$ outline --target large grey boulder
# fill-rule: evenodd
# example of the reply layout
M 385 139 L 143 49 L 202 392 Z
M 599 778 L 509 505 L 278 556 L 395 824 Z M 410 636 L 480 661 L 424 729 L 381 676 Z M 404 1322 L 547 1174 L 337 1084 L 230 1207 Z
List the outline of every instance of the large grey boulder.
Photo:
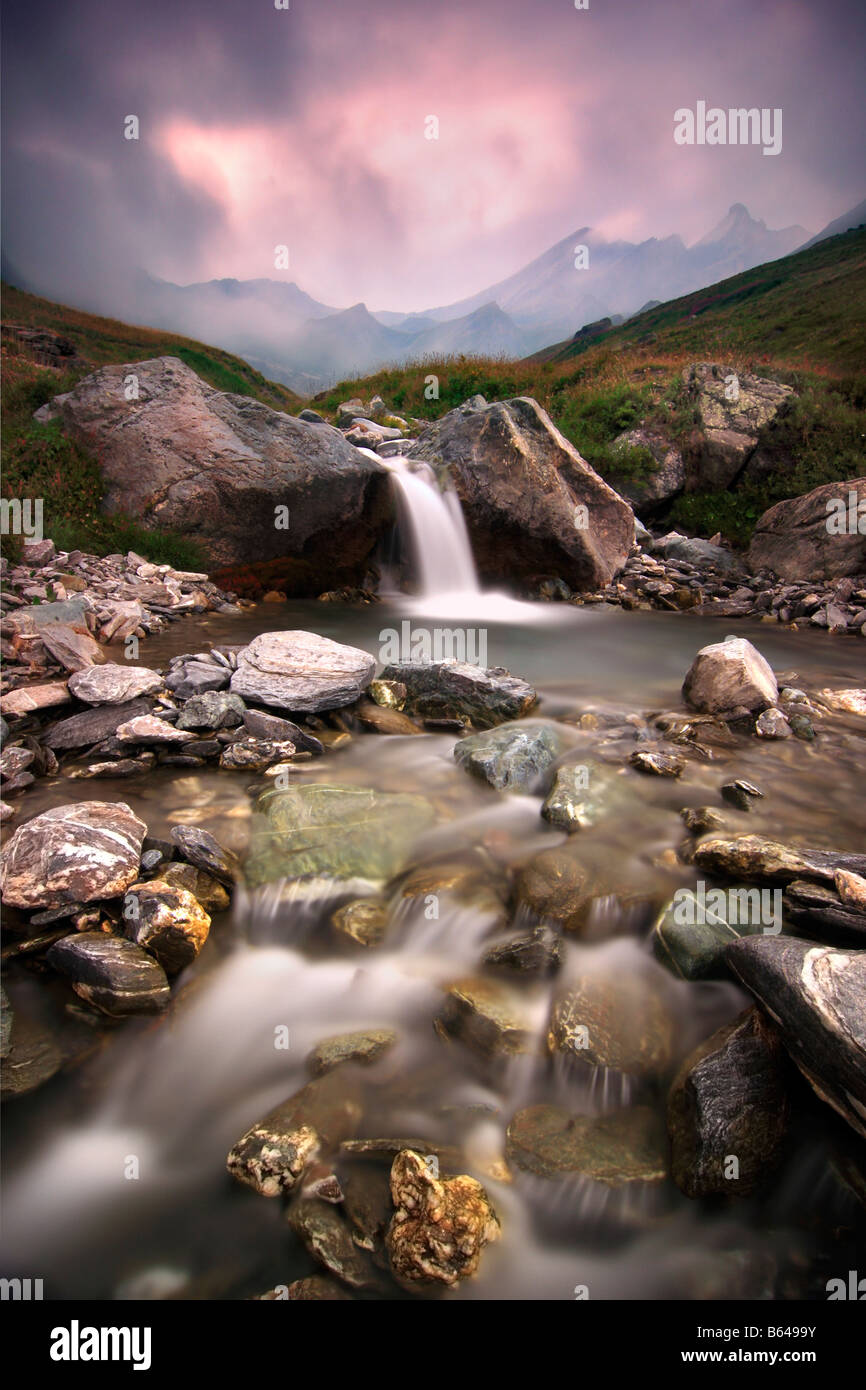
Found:
M 400 683 L 406 690 L 406 708 L 413 713 L 429 717 L 468 717 L 476 727 L 488 727 L 523 716 L 537 703 L 537 692 L 526 682 L 501 668 L 486 668 L 463 662 L 446 660 L 429 662 L 396 662 L 385 667 L 380 680 Z
M 740 473 L 758 445 L 760 431 L 771 422 L 795 395 L 791 387 L 745 373 L 736 373 L 733 367 L 712 363 L 696 363 L 684 369 L 683 379 L 696 407 L 700 431 L 696 456 L 690 459 L 690 476 L 687 484 L 691 490 L 713 491 L 726 489 Z
M 826 484 L 805 495 L 777 503 L 761 516 L 754 530 L 748 556 L 752 569 L 769 569 L 787 581 L 808 580 L 826 581 L 842 577 L 866 574 L 866 477 Z
M 686 466 L 680 449 L 659 430 L 643 426 L 621 433 L 613 442 L 613 453 L 622 459 L 622 464 L 614 463 L 609 475 L 609 481 L 641 516 L 650 516 L 665 503 L 670 501 L 682 491 L 686 480 Z M 635 449 L 652 456 L 654 466 L 635 468 L 632 462 Z
M 98 456 L 105 484 L 106 511 L 122 511 L 153 529 L 171 528 L 199 541 L 214 564 L 254 563 L 315 552 L 317 562 L 363 565 L 378 539 L 372 518 L 379 465 L 352 447 L 336 429 L 292 417 L 245 396 L 214 390 L 176 357 L 160 357 L 146 361 L 101 367 L 37 412 L 39 421 L 54 420 Z M 276 526 L 278 506 L 289 508 L 282 527 Z
M 745 638 L 732 638 L 722 642 L 709 645 L 699 651 L 684 680 L 683 695 L 690 708 L 706 713 L 724 712 L 740 708 L 751 710 L 774 704 L 778 701 L 778 686 L 771 667 L 752 644 Z
M 632 507 L 599 477 L 534 399 L 520 397 L 490 405 L 468 402 L 426 427 L 407 456 L 448 467 L 461 501 L 479 572 L 487 580 L 505 582 L 554 573 L 579 590 L 604 586 L 622 569 L 634 539 Z
M 376 660 L 370 653 L 303 630 L 262 633 L 238 654 L 238 667 L 231 678 L 230 686 L 233 693 L 263 704 L 292 711 L 312 712 L 337 708 L 356 702 L 375 674 Z
M 103 665 L 95 665 L 73 673 L 69 678 L 68 689 L 79 700 L 88 705 L 95 706 L 123 704 L 143 695 L 154 693 L 162 688 L 163 679 L 159 672 L 143 667 L 108 663 Z

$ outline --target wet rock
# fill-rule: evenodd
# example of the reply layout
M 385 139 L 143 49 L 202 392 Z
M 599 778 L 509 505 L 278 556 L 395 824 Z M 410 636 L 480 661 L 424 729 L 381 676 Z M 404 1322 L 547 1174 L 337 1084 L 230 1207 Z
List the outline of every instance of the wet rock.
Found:
M 733 970 L 768 1012 L 794 1061 L 818 1095 L 840 1113 L 857 1132 L 866 1138 L 866 951 L 845 952 L 833 947 L 818 947 L 790 936 L 762 937 L 741 940 L 728 948 L 727 957 Z
M 846 946 L 866 946 L 866 912 L 862 907 L 842 900 L 837 891 L 824 884 L 796 879 L 786 887 L 783 899 L 786 919 L 805 936 Z
M 661 1183 L 668 1175 L 667 1145 L 661 1118 L 648 1107 L 638 1106 L 595 1117 L 573 1114 L 554 1105 L 535 1105 L 519 1111 L 507 1129 L 506 1151 L 509 1160 L 521 1168 L 543 1178 L 556 1179 L 571 1175 L 580 1175 L 611 1187 L 619 1187 L 632 1183 Z
M 403 1287 L 411 1289 L 438 1284 L 449 1288 L 476 1272 L 484 1245 L 499 1238 L 499 1221 L 483 1187 L 473 1178 L 466 1176 L 439 1179 L 433 1175 L 421 1155 L 407 1149 L 395 1157 L 391 1172 L 391 1193 L 395 1211 L 387 1235 L 387 1248 L 393 1275 Z
M 65 680 L 47 682 L 31 685 L 7 692 L 0 699 L 0 710 L 4 716 L 12 717 L 24 715 L 28 713 L 69 703 L 71 699 L 67 682 Z
M 96 931 L 67 936 L 50 948 L 46 955 L 47 962 L 71 980 L 73 988 L 78 995 L 105 1014 L 116 1017 L 142 1013 L 149 1014 L 161 1012 L 168 1006 L 170 995 L 168 983 L 161 965 L 137 945 L 126 939 Z
M 355 703 L 375 674 L 376 660 L 368 653 L 311 633 L 297 630 L 262 634 L 239 653 L 237 669 L 231 677 L 231 690 L 237 694 L 264 704 L 293 711 L 317 712 Z
M 29 1094 L 44 1084 L 59 1071 L 64 1061 L 63 1051 L 53 1033 L 34 1018 L 17 1015 L 9 1024 L 8 1052 L 4 1053 L 1 1096 L 3 1101 Z M 8 1019 L 11 1011 L 4 1008 L 4 1018 Z
M 561 736 L 547 726 L 515 725 L 511 724 L 470 736 L 457 742 L 454 747 L 454 757 L 463 768 L 486 781 L 498 790 L 517 790 L 532 791 L 553 762 L 565 751 L 565 743 Z
M 0 754 L 0 778 L 5 783 L 12 781 L 22 772 L 33 763 L 35 755 L 32 750 L 22 746 L 6 746 Z
M 197 900 L 188 890 L 158 879 L 133 885 L 124 898 L 123 909 L 126 936 L 156 958 L 168 975 L 173 975 L 187 967 L 198 955 L 208 936 L 211 919 Z
M 14 1014 L 9 999 L 4 988 L 0 984 L 0 1058 L 7 1058 L 11 1047 L 11 1033 Z
M 86 630 L 80 630 L 68 623 L 52 622 L 40 626 L 40 638 L 47 651 L 62 667 L 71 672 L 77 672 L 105 661 L 105 652 Z
M 362 725 L 378 733 L 388 735 L 419 735 L 424 731 L 405 714 L 393 707 L 383 706 L 368 700 L 362 700 L 357 709 L 357 717 Z
M 112 779 L 140 775 L 151 770 L 154 765 L 155 757 L 154 753 L 146 752 L 134 758 L 117 759 L 109 761 L 90 763 L 85 768 L 78 768 L 67 771 L 66 775 L 73 779 Z
M 459 1039 L 484 1058 L 534 1052 L 536 1045 L 522 999 L 504 985 L 481 979 L 465 979 L 451 985 L 439 1017 L 440 1024 L 448 1034 Z
M 750 881 L 782 883 L 801 878 L 833 883 L 838 868 L 861 874 L 866 873 L 866 855 L 845 852 L 795 848 L 755 835 L 734 838 L 712 837 L 702 840 L 695 850 L 695 864 L 709 872 Z
M 814 727 L 809 717 L 803 714 L 798 713 L 789 715 L 789 722 L 791 730 L 794 736 L 804 741 L 814 741 L 816 735 Z
M 27 908 L 49 908 L 71 903 L 85 903 L 122 894 L 137 877 L 142 844 L 147 829 L 126 804 L 93 801 L 66 805 L 43 812 L 17 829 L 7 844 L 0 870 L 0 890 L 6 905 Z
M 307 1057 L 307 1064 L 313 1076 L 321 1076 L 347 1061 L 371 1065 L 397 1042 L 397 1034 L 391 1029 L 375 1029 L 337 1035 L 322 1040 Z
M 246 708 L 243 715 L 243 724 L 249 734 L 257 738 L 277 743 L 291 742 L 298 751 L 308 752 L 317 757 L 324 753 L 324 747 L 320 740 L 293 722 L 274 715 Z
M 377 679 L 371 682 L 368 691 L 370 698 L 378 705 L 385 708 L 403 709 L 408 693 L 405 685 L 398 681 Z
M 358 1289 L 374 1288 L 379 1282 L 379 1277 L 365 1254 L 355 1246 L 350 1228 L 340 1213 L 330 1204 L 316 1200 L 301 1200 L 290 1208 L 288 1222 L 311 1256 L 345 1284 Z
M 735 909 L 739 899 L 720 893 L 716 896 L 725 903 L 699 898 L 691 889 L 680 889 L 662 911 L 653 928 L 651 940 L 654 956 L 675 975 L 686 980 L 727 978 L 729 973 L 725 957 L 726 947 L 743 936 L 761 933 L 764 929 L 759 921 L 728 920 L 743 915 Z M 741 895 L 750 890 L 737 890 Z
M 579 932 L 585 925 L 593 894 L 587 869 L 579 862 L 566 844 L 547 850 L 535 856 L 520 873 L 517 885 L 517 896 L 519 904 L 541 920 L 555 923 L 567 931 Z
M 750 710 L 777 703 L 778 687 L 771 667 L 750 642 L 743 638 L 729 638 L 701 649 L 686 676 L 683 686 L 683 696 L 688 705 L 697 710 L 711 713 L 743 708 Z
M 377 899 L 358 899 L 343 905 L 333 913 L 330 920 L 334 929 L 340 936 L 345 937 L 360 945 L 368 948 L 380 945 L 384 938 L 388 921 L 387 903 Z
M 711 831 L 725 828 L 725 818 L 711 807 L 699 807 L 697 808 L 683 808 L 680 813 L 681 818 L 688 829 L 696 836 L 701 836 Z
M 251 736 L 237 740 L 227 746 L 220 756 L 220 766 L 229 769 L 238 769 L 261 772 L 278 763 L 285 763 L 292 759 L 297 751 L 293 742 L 274 743 Z
M 74 673 L 69 677 L 68 690 L 78 699 L 86 704 L 95 706 L 124 704 L 141 696 L 155 693 L 163 687 L 163 678 L 159 672 L 143 667 L 107 663 L 100 666 L 92 666 Z
M 851 688 L 838 690 L 826 689 L 819 691 L 816 698 L 827 708 L 835 712 L 859 715 L 866 717 L 866 689 Z
M 166 720 L 149 714 L 138 716 L 118 725 L 114 734 L 121 743 L 150 744 L 181 744 L 187 741 L 185 734 Z
M 381 792 L 352 786 L 313 784 L 265 793 L 258 806 L 261 813 L 254 821 L 247 871 L 251 883 L 258 884 L 278 879 L 328 875 L 338 878 L 388 879 L 402 869 L 418 836 L 433 823 L 434 813 L 426 799 L 417 795 Z
M 753 801 L 764 797 L 764 793 L 753 784 L 743 779 L 739 779 L 721 786 L 721 794 L 724 799 L 742 811 L 751 811 Z
M 431 661 L 427 662 L 401 662 L 387 665 L 382 673 L 382 680 L 404 686 L 406 690 L 405 705 L 411 713 L 432 717 L 466 716 L 477 728 L 488 728 L 524 716 L 537 702 L 537 692 L 524 681 L 511 675 L 502 668 L 485 668 L 459 661 Z
M 685 760 L 678 755 L 647 751 L 635 750 L 629 757 L 629 764 L 640 772 L 661 777 L 679 778 L 685 767 Z
M 193 827 L 175 824 L 170 831 L 171 839 L 185 860 L 216 879 L 230 889 L 241 876 L 240 863 L 232 852 L 223 848 L 209 832 Z
M 792 736 L 792 728 L 784 713 L 779 708 L 771 708 L 762 712 L 756 721 L 755 730 L 758 737 L 773 740 L 786 739 Z
M 193 896 L 209 915 L 226 910 L 230 903 L 229 894 L 220 882 L 208 873 L 196 868 L 192 863 L 166 863 L 160 874 L 160 880 L 174 888 L 180 888 Z
M 563 945 L 559 938 L 547 928 L 538 928 L 534 931 L 491 948 L 484 955 L 484 963 L 494 969 L 501 969 L 531 978 L 550 978 L 558 973 L 563 963 Z
M 659 1075 L 670 1065 L 675 1044 L 675 1021 L 664 997 L 653 979 L 622 975 L 612 979 L 596 975 L 585 977 L 554 1003 L 551 1013 L 547 1039 L 550 1052 L 568 1057 L 570 1061 L 589 1067 L 602 1067 L 639 1077 Z
M 344 1212 L 353 1229 L 353 1239 L 358 1246 L 372 1254 L 377 1263 L 384 1259 L 384 1240 L 392 1212 L 388 1169 L 372 1163 L 355 1163 L 344 1181 Z
M 542 817 L 558 828 L 570 834 L 593 825 L 603 814 L 611 779 L 602 769 L 581 764 L 564 766 L 557 769 L 552 787 L 541 808 Z
M 121 705 L 93 708 L 62 720 L 50 727 L 43 739 L 49 748 L 58 751 L 89 747 L 115 735 L 117 728 L 122 724 L 140 715 L 146 715 L 151 710 L 151 702 L 144 698 Z
M 307 1167 L 323 1147 L 335 1145 L 356 1132 L 362 1114 L 354 1092 L 339 1072 L 310 1083 L 250 1128 L 233 1147 L 227 1158 L 227 1171 L 239 1181 L 265 1196 L 276 1196 L 293 1190 Z
M 206 691 L 192 697 L 186 703 L 177 721 L 177 729 L 190 731 L 213 730 L 236 727 L 243 723 L 246 707 L 243 700 L 237 695 L 224 691 Z
M 843 904 L 852 906 L 866 912 L 866 878 L 859 874 L 843 869 L 837 869 L 834 875 L 834 884 L 837 892 Z
M 690 1198 L 712 1195 L 748 1196 L 763 1187 L 779 1165 L 789 1122 L 788 1080 L 785 1053 L 778 1036 L 754 1007 L 704 1041 L 685 1060 L 673 1082 L 668 1099 L 668 1127 L 672 1149 L 672 1175 L 679 1188 Z

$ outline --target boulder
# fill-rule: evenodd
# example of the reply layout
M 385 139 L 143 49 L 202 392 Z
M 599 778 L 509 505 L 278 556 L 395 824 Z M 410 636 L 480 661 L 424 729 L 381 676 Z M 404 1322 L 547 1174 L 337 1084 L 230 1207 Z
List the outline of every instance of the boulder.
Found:
M 703 491 L 723 491 L 733 482 L 757 447 L 760 431 L 776 418 L 795 395 L 791 387 L 745 373 L 736 373 L 733 367 L 709 363 L 698 363 L 687 367 L 683 373 L 683 380 L 697 410 L 701 433 L 695 457 L 690 460 L 689 489 Z
M 600 478 L 556 427 L 537 402 L 529 398 L 517 398 L 480 407 L 468 402 L 424 428 L 408 456 L 448 468 L 461 501 L 479 574 L 486 580 L 504 584 L 553 572 L 577 590 L 604 587 L 622 569 L 633 543 L 634 525 L 632 507 Z
M 454 745 L 454 758 L 465 770 L 486 781 L 498 790 L 513 790 L 532 792 L 551 765 L 566 749 L 562 737 L 549 727 L 524 724 L 508 724 L 464 738 Z
M 323 756 L 324 745 L 308 731 L 289 720 L 257 710 L 245 709 L 243 716 L 243 724 L 248 733 L 254 737 L 275 742 L 291 742 L 297 750 L 311 753 L 314 757 Z
M 672 1153 L 672 1176 L 682 1191 L 691 1198 L 713 1195 L 748 1196 L 763 1187 L 779 1165 L 788 1126 L 790 1108 L 785 1055 L 780 1040 L 758 1010 L 752 1008 L 699 1045 L 684 1061 L 671 1086 L 668 1101 L 668 1124 Z
M 830 581 L 843 577 L 866 575 L 866 476 L 857 479 L 826 484 L 802 496 L 778 502 L 762 515 L 755 526 L 748 554 L 750 565 L 754 570 L 765 569 L 790 582 L 805 580 Z
M 589 1068 L 599 1067 L 642 1077 L 662 1074 L 671 1063 L 675 1039 L 675 1020 L 659 984 L 651 977 L 587 975 L 556 1000 L 551 1011 L 547 1040 L 550 1053 Z
M 612 450 L 615 459 L 618 454 L 624 459 L 622 469 L 615 460 L 611 467 L 610 483 L 640 516 L 651 517 L 664 503 L 668 502 L 682 491 L 686 480 L 686 467 L 680 450 L 658 430 L 642 426 L 623 432 L 613 441 Z M 638 449 L 651 456 L 655 465 L 638 468 L 629 466 L 629 452 Z
M 44 646 L 51 656 L 68 671 L 74 672 L 82 671 L 106 660 L 105 652 L 86 630 L 61 622 L 49 622 L 40 627 L 39 635 Z
M 392 1029 L 372 1029 L 337 1035 L 321 1040 L 307 1057 L 308 1068 L 314 1076 L 320 1076 L 347 1062 L 355 1062 L 368 1065 L 375 1061 L 396 1043 L 397 1035 Z
M 141 362 L 103 366 L 36 413 L 39 420 L 58 420 L 68 434 L 92 450 L 99 460 L 104 481 L 106 511 L 124 513 L 153 529 L 170 528 L 199 542 L 215 565 L 245 564 L 315 554 L 321 565 L 355 566 L 361 575 L 377 540 L 375 491 L 382 471 L 376 461 L 358 453 L 337 430 L 289 416 L 251 398 L 213 389 L 176 357 L 165 356 Z M 123 385 L 131 375 L 137 381 L 137 399 L 129 400 Z M 289 525 L 275 525 L 278 507 L 288 507 Z
M 164 863 L 159 872 L 160 882 L 182 889 L 193 896 L 207 913 L 211 914 L 226 910 L 230 903 L 229 894 L 220 882 L 209 874 L 189 863 L 183 862 Z
M 75 698 L 88 705 L 95 706 L 124 704 L 142 696 L 155 693 L 163 687 L 163 678 L 159 672 L 143 667 L 108 663 L 89 667 L 74 673 L 69 678 L 68 689 Z
M 392 1272 L 398 1283 L 409 1290 L 432 1285 L 451 1287 L 476 1272 L 483 1247 L 500 1236 L 499 1221 L 483 1187 L 475 1179 L 464 1175 L 448 1178 L 436 1177 L 420 1154 L 408 1149 L 398 1153 L 391 1168 L 391 1195 L 395 1210 L 387 1233 L 386 1244 Z
M 160 1012 L 168 1006 L 170 995 L 167 978 L 160 964 L 133 942 L 97 931 L 72 934 L 55 943 L 47 952 L 46 961 L 61 973 L 69 977 L 77 994 L 102 1012 L 114 1017 L 143 1013 L 148 1014 Z
M 767 1011 L 794 1061 L 819 1096 L 837 1110 L 860 1135 L 866 1137 L 866 951 L 843 951 L 833 947 L 819 947 L 791 936 L 747 938 L 728 947 L 727 958 L 733 970 Z
M 339 1143 L 356 1132 L 361 1116 L 360 1108 L 343 1076 L 338 1073 L 310 1083 L 251 1127 L 236 1143 L 227 1157 L 227 1167 L 230 1174 L 262 1195 L 275 1196 L 292 1191 L 308 1164 L 323 1146 Z
M 400 662 L 386 666 L 377 685 L 381 691 L 384 682 L 402 688 L 400 708 L 427 717 L 467 717 L 477 728 L 486 728 L 524 716 L 537 702 L 537 693 L 530 685 L 501 668 L 485 668 L 462 662 L 445 660 L 429 662 Z
M 146 827 L 126 804 L 92 801 L 61 806 L 42 813 L 18 828 L 6 845 L 0 872 L 0 891 L 7 906 L 43 909 L 90 902 L 121 895 L 137 877 Z
M 356 702 L 375 674 L 377 660 L 369 653 L 308 632 L 296 630 L 261 634 L 238 654 L 238 667 L 231 678 L 231 689 L 234 693 L 261 703 L 292 711 L 314 712 L 341 707 Z
M 126 936 L 157 959 L 168 975 L 177 974 L 195 959 L 207 939 L 211 918 L 192 894 L 182 887 L 157 879 L 132 885 L 124 898 L 123 909 Z
M 694 851 L 694 861 L 697 866 L 711 874 L 741 878 L 751 882 L 786 883 L 799 879 L 816 880 L 834 885 L 836 872 L 840 869 L 862 875 L 866 872 L 866 854 L 790 847 L 757 835 L 732 837 L 710 836 L 699 842 Z
M 192 696 L 186 703 L 177 721 L 176 727 L 181 730 L 196 731 L 238 727 L 243 722 L 246 709 L 244 702 L 238 695 L 223 691 L 208 691 Z
M 449 989 L 439 1017 L 440 1026 L 449 1034 L 461 1040 L 482 1057 L 487 1058 L 535 1051 L 535 1043 L 521 998 L 503 983 L 474 978 L 455 982 Z
M 669 1174 L 664 1129 L 659 1116 L 647 1106 L 638 1106 L 599 1116 L 575 1115 L 557 1106 L 542 1104 L 522 1109 L 514 1116 L 507 1130 L 506 1151 L 509 1160 L 524 1170 L 546 1179 L 581 1176 L 614 1189 L 633 1183 L 662 1183 Z
M 177 847 L 183 859 L 230 889 L 240 877 L 240 865 L 235 855 L 222 847 L 211 833 L 193 826 L 175 825 L 170 830 L 171 840 Z
M 691 708 L 706 713 L 726 712 L 739 708 L 754 710 L 764 706 L 775 706 L 778 699 L 778 686 L 771 667 L 752 644 L 746 638 L 729 638 L 722 642 L 709 645 L 700 650 L 686 676 L 682 688 L 684 699 Z
M 151 714 L 145 714 L 130 718 L 116 727 L 115 736 L 121 743 L 138 744 L 183 744 L 188 742 L 185 733 L 166 720 Z
M 88 747 L 113 736 L 120 725 L 138 716 L 148 714 L 151 708 L 151 702 L 143 698 L 121 705 L 107 705 L 87 710 L 62 720 L 50 727 L 44 737 L 45 745 L 56 751 Z

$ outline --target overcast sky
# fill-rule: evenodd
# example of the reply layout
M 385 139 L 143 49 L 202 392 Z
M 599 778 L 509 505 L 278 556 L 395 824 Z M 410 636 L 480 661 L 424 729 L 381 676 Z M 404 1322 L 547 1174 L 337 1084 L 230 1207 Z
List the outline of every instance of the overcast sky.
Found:
M 584 224 L 632 240 L 677 233 L 695 241 L 738 200 L 773 227 L 802 223 L 811 234 L 866 196 L 865 0 L 590 0 L 587 12 L 564 0 L 291 0 L 288 11 L 263 0 L 8 0 L 4 6 L 4 252 L 8 264 L 40 290 L 84 307 L 112 307 L 138 268 L 181 283 L 222 276 L 288 278 L 325 303 L 409 310 L 449 302 L 493 283 Z M 690 147 L 674 144 L 674 110 L 698 103 L 783 109 L 783 152 L 765 157 L 759 147 Z M 289 270 L 274 270 L 274 246 L 289 247 Z M 140 118 L 140 140 L 123 138 L 127 115 Z M 439 139 L 424 138 L 429 116 L 439 119 Z

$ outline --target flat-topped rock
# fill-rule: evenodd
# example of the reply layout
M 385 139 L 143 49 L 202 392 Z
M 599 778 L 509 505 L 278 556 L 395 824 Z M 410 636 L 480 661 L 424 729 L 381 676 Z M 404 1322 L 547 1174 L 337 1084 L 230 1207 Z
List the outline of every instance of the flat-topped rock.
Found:
M 163 678 L 160 673 L 145 667 L 131 666 L 106 662 L 104 665 L 92 666 L 74 673 L 70 676 L 68 686 L 70 692 L 83 703 L 94 706 L 124 704 L 144 695 L 156 693 L 163 687 Z
M 484 668 L 466 662 L 443 660 L 427 662 L 401 662 L 389 664 L 383 671 L 380 680 L 405 687 L 404 706 L 411 713 L 432 717 L 468 717 L 477 728 L 487 728 L 525 715 L 537 702 L 537 692 L 526 682 L 501 668 Z
M 371 654 L 306 631 L 292 630 L 261 634 L 239 653 L 237 669 L 232 676 L 230 686 L 234 693 L 267 705 L 292 711 L 313 712 L 341 707 L 356 702 L 375 674 L 376 660 Z

